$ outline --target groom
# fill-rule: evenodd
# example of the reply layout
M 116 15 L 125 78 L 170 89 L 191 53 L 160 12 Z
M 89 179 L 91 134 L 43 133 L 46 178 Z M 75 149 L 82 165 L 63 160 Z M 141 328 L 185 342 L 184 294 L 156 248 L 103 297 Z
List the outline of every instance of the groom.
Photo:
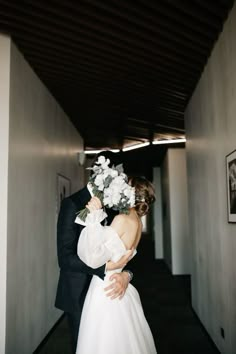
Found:
M 73 353 L 75 353 L 82 310 L 85 298 L 92 276 L 96 275 L 103 279 L 106 270 L 112 270 L 122 268 L 127 264 L 130 254 L 122 257 L 117 263 L 109 262 L 105 265 L 97 269 L 93 269 L 89 267 L 81 261 L 77 254 L 77 244 L 83 226 L 75 223 L 76 213 L 84 208 L 91 198 L 89 185 L 74 194 L 64 199 L 61 204 L 57 227 L 57 245 L 58 261 L 60 269 L 60 274 L 55 304 L 56 307 L 64 311 L 67 316 L 72 338 Z M 113 275 L 111 280 L 115 280 L 106 290 L 108 295 L 113 299 L 123 296 L 131 278 L 129 271 L 125 271 Z M 119 164 L 116 154 L 107 151 L 101 153 L 97 156 L 102 155 L 110 159 L 110 166 Z M 108 215 L 107 222 L 110 224 L 115 215 L 111 209 L 106 211 Z

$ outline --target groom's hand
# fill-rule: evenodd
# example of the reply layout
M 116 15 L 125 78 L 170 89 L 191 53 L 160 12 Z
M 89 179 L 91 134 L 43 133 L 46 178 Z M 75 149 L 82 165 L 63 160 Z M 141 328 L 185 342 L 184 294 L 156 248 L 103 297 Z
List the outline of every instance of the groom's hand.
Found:
M 128 272 L 125 271 L 121 273 L 116 273 L 110 276 L 109 280 L 114 282 L 104 289 L 108 293 L 105 295 L 109 297 L 112 299 L 119 297 L 120 300 L 124 295 L 129 283 L 130 278 Z
M 121 257 L 119 261 L 115 262 L 109 261 L 106 263 L 106 271 L 114 270 L 119 269 L 120 269 L 126 266 L 126 265 L 129 261 L 131 258 L 133 254 L 134 249 L 132 247 L 132 249 L 128 251 L 125 255 Z

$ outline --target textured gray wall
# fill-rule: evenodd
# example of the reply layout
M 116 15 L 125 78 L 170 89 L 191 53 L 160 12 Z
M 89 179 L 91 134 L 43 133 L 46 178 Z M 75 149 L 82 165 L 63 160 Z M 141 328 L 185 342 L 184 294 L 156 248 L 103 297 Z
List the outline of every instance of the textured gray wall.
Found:
M 161 168 L 162 182 L 162 187 L 163 209 L 163 253 L 165 261 L 169 267 L 170 270 L 172 270 L 172 249 L 171 244 L 172 246 L 171 237 L 171 227 L 170 200 L 170 190 L 169 183 L 170 185 L 169 168 L 169 164 L 168 153 L 167 153 L 164 160 Z
M 72 192 L 84 185 L 82 168 L 78 166 L 76 152 L 82 149 L 82 139 L 58 104 L 35 74 L 13 43 L 11 49 L 10 82 L 9 174 L 8 183 L 8 225 L 7 256 L 7 305 L 6 354 L 30 354 L 36 348 L 62 313 L 54 308 L 54 304 L 58 275 L 58 269 L 56 251 L 56 210 L 57 172 L 70 178 L 72 182 Z
M 235 354 L 236 350 L 236 268 L 235 264 L 236 246 L 236 224 L 228 224 L 227 218 L 226 178 L 225 163 L 225 156 L 236 148 L 236 14 L 236 7 L 234 6 L 200 80 L 187 109 L 186 114 L 187 144 L 187 159 L 190 223 L 190 235 L 192 239 L 193 252 L 192 269 L 192 297 L 193 307 L 222 353 L 229 354 Z M 225 339 L 221 338 L 220 327 L 225 329 Z
M 168 150 L 162 167 L 163 193 L 163 203 L 164 207 L 163 218 L 163 228 L 164 258 L 171 270 L 173 274 L 177 275 L 180 274 L 190 274 L 190 252 L 188 224 L 187 184 L 186 161 L 186 153 L 184 148 L 173 148 Z
M 1 285 L 0 298 L 0 353 L 5 353 L 5 334 L 6 312 L 6 278 L 7 256 L 7 196 L 8 174 L 8 160 L 9 138 L 9 96 L 10 74 L 10 40 L 8 37 L 0 35 L 0 162 L 0 201 L 1 199 L 0 208 L 0 234 L 1 238 L 0 255 L 0 281 Z
M 163 259 L 163 222 L 162 203 L 162 199 L 161 178 L 161 168 L 157 167 L 156 166 L 153 170 L 153 183 L 155 188 L 156 200 L 153 207 L 154 226 L 154 230 L 155 252 L 155 258 L 158 259 Z

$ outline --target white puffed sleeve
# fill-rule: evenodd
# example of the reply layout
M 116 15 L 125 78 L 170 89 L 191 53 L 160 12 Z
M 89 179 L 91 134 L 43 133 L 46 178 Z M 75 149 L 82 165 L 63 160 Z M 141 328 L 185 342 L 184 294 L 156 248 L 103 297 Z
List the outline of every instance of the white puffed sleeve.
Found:
M 110 227 L 104 227 L 99 223 L 107 216 L 101 208 L 88 214 L 85 222 L 86 226 L 81 232 L 78 243 L 77 249 L 77 253 L 81 260 L 86 264 L 92 268 L 97 268 L 103 265 L 108 261 L 112 259 L 121 259 L 119 258 L 127 252 L 123 243 L 115 231 L 115 230 Z M 74 222 L 81 223 L 77 218 Z

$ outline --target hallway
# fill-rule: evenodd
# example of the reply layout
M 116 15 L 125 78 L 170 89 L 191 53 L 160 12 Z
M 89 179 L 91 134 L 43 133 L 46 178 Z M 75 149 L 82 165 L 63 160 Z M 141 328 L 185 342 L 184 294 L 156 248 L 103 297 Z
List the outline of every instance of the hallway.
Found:
M 81 0 L 13 1 L 2 0 L 0 14 L 0 121 L 1 161 L 0 176 L 1 214 L 0 231 L 1 237 L 0 354 L 70 353 L 69 334 L 66 321 L 59 310 L 54 307 L 59 271 L 57 256 L 57 221 L 62 198 L 76 192 L 88 183 L 89 170 L 97 152 L 105 150 L 119 153 L 127 175 L 144 176 L 155 184 L 157 198 L 153 212 L 153 232 L 155 236 L 155 253 L 161 260 L 165 254 L 165 261 L 154 261 L 150 255 L 154 249 L 144 241 L 137 256 L 129 266 L 134 273 L 133 283 L 139 290 L 145 313 L 155 337 L 158 353 L 217 353 L 214 343 L 222 354 L 236 354 L 236 270 L 235 265 L 236 243 L 236 212 L 233 204 L 236 181 L 235 167 L 236 163 L 236 4 L 234 0 L 219 0 L 208 2 L 203 0 L 177 1 L 169 0 L 149 1 Z M 188 276 L 171 277 L 169 269 L 175 274 L 191 274 L 191 288 Z
M 188 276 L 172 276 L 163 261 L 154 260 L 153 253 L 153 243 L 144 239 L 140 243 L 137 256 L 130 263 L 129 267 L 134 273 L 134 279 L 132 283 L 139 291 L 146 316 L 152 330 L 155 340 L 158 354 L 172 354 L 176 353 L 183 354 L 220 354 L 214 345 L 191 308 L 190 301 L 190 285 Z M 69 344 L 69 335 L 66 320 L 63 318 L 48 339 L 34 354 L 71 354 Z

